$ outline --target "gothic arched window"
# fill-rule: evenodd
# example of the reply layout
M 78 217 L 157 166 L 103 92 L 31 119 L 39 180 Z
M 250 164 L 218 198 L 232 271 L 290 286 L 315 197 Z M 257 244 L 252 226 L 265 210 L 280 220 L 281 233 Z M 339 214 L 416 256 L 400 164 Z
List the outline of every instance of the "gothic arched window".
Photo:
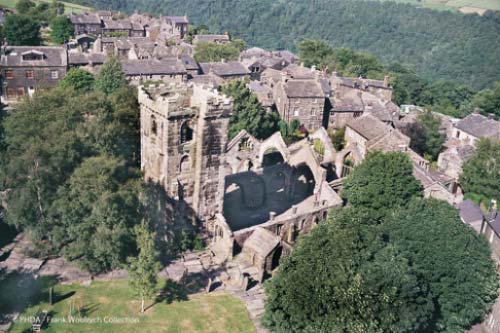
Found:
M 191 141 L 193 138 L 193 131 L 190 127 L 188 122 L 187 121 L 182 124 L 180 134 L 180 144 Z
M 154 116 L 151 116 L 151 131 L 155 136 L 157 133 L 157 124 Z

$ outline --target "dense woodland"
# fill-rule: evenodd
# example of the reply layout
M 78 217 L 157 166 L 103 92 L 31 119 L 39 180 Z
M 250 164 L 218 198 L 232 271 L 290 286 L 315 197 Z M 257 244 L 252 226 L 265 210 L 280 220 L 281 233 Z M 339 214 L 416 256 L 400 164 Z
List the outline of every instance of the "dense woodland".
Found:
M 300 0 L 275 1 L 271 0 L 238 1 L 226 0 L 193 0 L 187 2 L 183 0 L 78 0 L 78 2 L 102 8 L 108 8 L 129 12 L 136 10 L 158 14 L 171 15 L 187 15 L 194 25 L 207 25 L 211 32 L 229 32 L 235 37 L 245 40 L 248 45 L 274 49 L 289 49 L 296 50 L 297 45 L 303 38 L 320 38 L 328 41 L 337 47 L 346 47 L 371 53 L 378 57 L 386 64 L 395 62 L 400 63 L 414 70 L 426 80 L 450 79 L 471 85 L 474 89 L 481 89 L 489 86 L 495 81 L 500 81 L 500 67 L 497 62 L 500 55 L 500 16 L 499 12 L 488 12 L 483 16 L 436 11 L 428 9 L 420 9 L 410 5 L 388 2 L 325 0 L 304 1 Z

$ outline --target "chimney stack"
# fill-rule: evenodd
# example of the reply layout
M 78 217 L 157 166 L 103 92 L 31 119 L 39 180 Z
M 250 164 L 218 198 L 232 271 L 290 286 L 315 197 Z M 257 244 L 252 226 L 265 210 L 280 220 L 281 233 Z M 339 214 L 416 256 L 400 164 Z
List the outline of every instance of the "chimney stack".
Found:
M 269 214 L 269 219 L 270 221 L 274 221 L 276 214 L 276 212 L 271 211 Z
M 383 83 L 384 87 L 388 87 L 389 85 L 389 77 L 390 76 L 386 75 L 385 74 Z

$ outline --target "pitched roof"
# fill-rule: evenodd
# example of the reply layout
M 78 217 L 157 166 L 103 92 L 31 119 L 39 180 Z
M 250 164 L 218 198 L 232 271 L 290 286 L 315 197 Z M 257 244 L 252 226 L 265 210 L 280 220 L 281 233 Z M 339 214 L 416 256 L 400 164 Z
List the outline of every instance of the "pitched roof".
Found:
M 285 92 L 288 97 L 305 98 L 325 98 L 325 93 L 323 90 L 321 85 L 315 80 L 292 80 L 287 81 L 284 88 Z
M 147 60 L 122 60 L 122 66 L 123 70 L 126 75 L 163 75 L 185 74 L 187 73 L 185 68 L 180 61 L 172 59 L 159 60 L 153 59 Z
M 177 24 L 188 24 L 189 22 L 185 16 L 167 16 L 166 19 L 168 21 L 170 21 Z
M 67 52 L 64 47 L 54 46 L 7 46 L 5 49 L 5 53 L 1 57 L 0 65 L 9 67 L 16 66 L 67 66 L 68 60 Z M 29 54 L 27 53 L 43 54 L 43 60 L 23 60 L 23 55 Z
M 280 241 L 280 237 L 261 227 L 257 227 L 247 240 L 244 243 L 243 247 L 251 250 L 259 255 L 263 258 L 265 258 L 279 245 Z
M 389 131 L 389 127 L 376 117 L 369 114 L 364 115 L 354 119 L 348 122 L 347 125 L 349 127 L 368 140 L 372 140 L 377 138 L 384 134 L 385 134 Z
M 200 66 L 204 74 L 208 74 L 212 71 L 215 75 L 223 77 L 224 76 L 245 75 L 249 74 L 248 69 L 238 61 L 230 61 L 228 62 L 218 62 L 204 63 L 200 63 Z
M 488 214 L 487 218 L 488 223 L 495 232 L 496 234 L 500 236 L 500 214 L 498 211 L 494 210 Z
M 71 65 L 75 65 L 98 64 L 103 64 L 106 60 L 107 59 L 106 54 L 102 53 L 91 53 L 73 52 L 69 52 L 68 55 L 68 63 Z
M 101 24 L 101 20 L 98 14 L 96 13 L 84 13 L 82 14 L 71 14 L 70 17 L 70 21 L 74 24 Z
M 130 30 L 132 29 L 132 25 L 130 20 L 126 19 L 121 19 L 123 20 L 103 20 L 104 25 L 104 29 L 115 30 Z
M 460 216 L 465 223 L 470 224 L 474 222 L 481 221 L 483 220 L 484 216 L 480 208 L 473 201 L 469 200 L 466 200 L 461 203 L 458 205 Z
M 455 127 L 476 137 L 481 138 L 500 139 L 500 122 L 497 121 L 476 113 L 474 113 L 469 115 L 455 124 Z

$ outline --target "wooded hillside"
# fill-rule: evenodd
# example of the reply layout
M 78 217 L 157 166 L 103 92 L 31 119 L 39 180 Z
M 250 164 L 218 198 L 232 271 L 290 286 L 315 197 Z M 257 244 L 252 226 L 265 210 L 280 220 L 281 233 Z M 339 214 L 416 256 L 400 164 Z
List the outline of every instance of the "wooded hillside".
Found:
M 146 1 L 134 0 L 78 0 L 100 8 L 109 8 L 130 12 L 136 10 L 158 14 L 175 15 L 188 15 L 191 22 L 197 25 L 206 24 L 212 33 L 229 31 L 235 37 L 244 39 L 249 45 L 275 49 L 295 49 L 298 42 L 305 38 L 318 38 L 326 40 L 336 46 L 343 46 L 372 53 L 387 63 L 398 62 L 411 68 L 426 79 L 449 79 L 468 84 L 477 89 L 486 87 L 495 81 L 500 81 L 500 67 L 497 62 L 500 55 L 500 12 L 488 12 L 483 16 L 438 11 L 417 8 L 410 5 L 390 2 L 327 0 L 285 0 L 281 1 L 269 0 L 236 1 L 232 0 L 153 0 Z

